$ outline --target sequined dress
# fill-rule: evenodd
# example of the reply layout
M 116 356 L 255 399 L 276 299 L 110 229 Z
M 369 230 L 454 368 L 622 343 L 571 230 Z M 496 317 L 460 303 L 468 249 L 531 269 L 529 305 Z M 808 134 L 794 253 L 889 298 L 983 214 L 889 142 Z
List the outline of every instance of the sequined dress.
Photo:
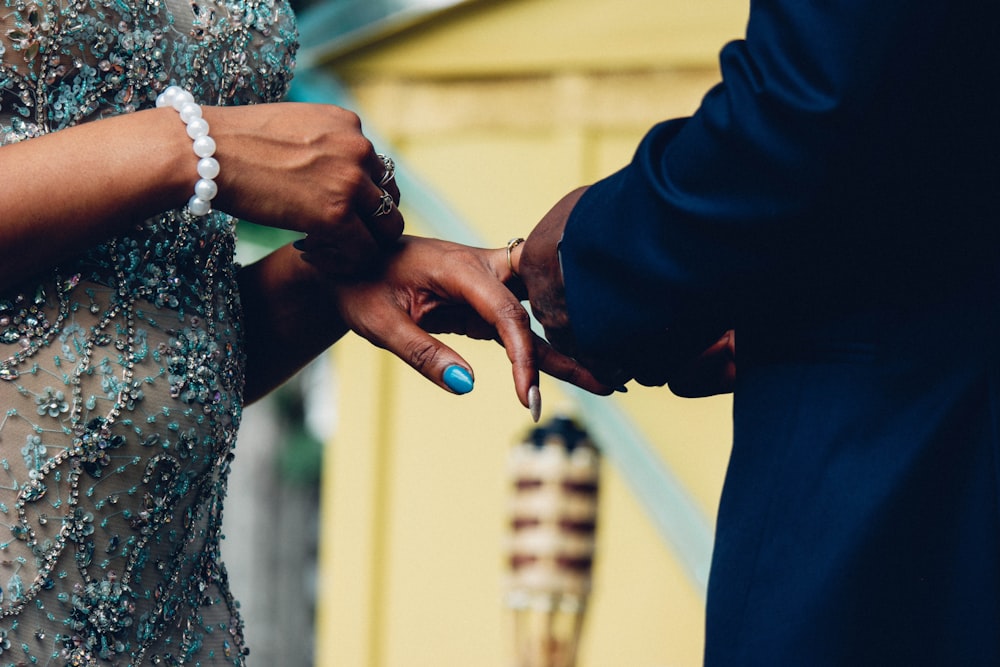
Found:
M 239 297 L 235 280 L 233 220 L 220 213 L 196 220 L 182 211 L 169 211 L 93 248 L 81 256 L 0 293 L 0 665 L 243 665 L 246 659 L 241 624 L 219 557 L 221 507 L 241 409 L 244 368 Z M 156 95 L 172 82 L 187 87 L 202 104 L 243 104 L 280 99 L 290 80 L 297 39 L 290 7 L 271 0 L 0 0 L 0 147 L 80 123 L 152 106 Z

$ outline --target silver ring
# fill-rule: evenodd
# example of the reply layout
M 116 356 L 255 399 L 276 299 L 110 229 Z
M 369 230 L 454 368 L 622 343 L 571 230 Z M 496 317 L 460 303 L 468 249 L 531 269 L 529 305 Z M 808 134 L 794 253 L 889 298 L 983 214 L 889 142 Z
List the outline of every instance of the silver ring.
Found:
M 375 211 L 371 215 L 372 218 L 388 215 L 392 210 L 394 205 L 394 201 L 391 195 L 384 189 L 382 189 L 382 193 L 380 199 L 379 204 Z
M 384 168 L 384 172 L 379 182 L 379 186 L 384 186 L 393 180 L 395 175 L 395 168 L 394 161 L 389 157 L 383 154 L 377 154 L 377 157 L 383 162 Z

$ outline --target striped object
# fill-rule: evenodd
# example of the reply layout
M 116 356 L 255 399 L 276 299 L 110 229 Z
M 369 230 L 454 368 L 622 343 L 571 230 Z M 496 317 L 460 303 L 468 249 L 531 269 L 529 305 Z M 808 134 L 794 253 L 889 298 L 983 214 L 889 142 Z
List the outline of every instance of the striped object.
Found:
M 600 454 L 586 434 L 571 418 L 559 417 L 532 430 L 526 440 L 513 448 L 510 455 L 511 492 L 508 603 L 514 614 L 517 667 L 573 667 L 591 581 L 597 520 Z

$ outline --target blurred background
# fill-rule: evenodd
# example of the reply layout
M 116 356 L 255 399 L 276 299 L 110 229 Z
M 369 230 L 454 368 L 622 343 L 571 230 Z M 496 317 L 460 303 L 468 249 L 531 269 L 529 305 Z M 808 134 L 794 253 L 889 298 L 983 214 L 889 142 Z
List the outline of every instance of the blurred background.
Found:
M 447 338 L 476 370 L 476 389 L 463 397 L 442 392 L 388 354 L 351 335 L 275 394 L 246 410 L 226 511 L 225 560 L 246 621 L 251 665 L 366 667 L 529 667 L 519 655 L 516 612 L 511 608 L 512 509 L 519 486 L 510 459 L 517 446 L 540 437 L 513 392 L 509 365 L 501 348 L 489 343 Z M 292 99 L 343 105 L 358 111 L 378 150 L 395 158 L 408 232 L 496 248 L 528 232 L 559 196 L 625 166 L 642 134 L 657 121 L 690 113 L 718 78 L 717 53 L 724 43 L 743 34 L 749 5 L 745 0 L 305 0 L 298 5 L 302 43 Z M 688 400 L 632 384 L 627 394 L 599 399 L 544 378 L 542 425 L 570 418 L 600 452 L 593 568 L 587 571 L 588 589 L 576 667 L 694 667 L 701 664 L 705 588 L 715 512 L 729 450 L 731 405 L 729 397 Z M 283 233 L 244 225 L 240 230 L 240 260 L 247 262 L 288 239 Z

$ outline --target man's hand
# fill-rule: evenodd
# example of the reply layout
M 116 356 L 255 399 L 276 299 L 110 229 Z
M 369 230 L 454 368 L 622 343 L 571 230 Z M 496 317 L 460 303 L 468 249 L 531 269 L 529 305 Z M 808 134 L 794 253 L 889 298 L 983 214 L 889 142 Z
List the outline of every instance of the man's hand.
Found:
M 581 354 L 574 341 L 565 296 L 565 286 L 559 258 L 559 245 L 571 212 L 587 188 L 583 187 L 569 193 L 544 215 L 524 242 L 513 249 L 510 257 L 513 270 L 524 286 L 534 316 L 543 327 L 546 339 L 554 349 L 576 360 L 605 385 L 620 388 L 631 379 L 647 386 L 668 385 L 675 394 L 686 397 L 708 396 L 732 391 L 735 375 L 735 333 L 728 331 L 706 349 L 706 341 L 714 340 L 711 334 L 681 335 L 671 330 L 637 340 L 623 341 L 620 348 L 630 351 L 621 358 L 603 357 Z
M 564 283 L 558 255 L 558 247 L 571 211 L 585 191 L 585 187 L 573 191 L 561 199 L 537 224 L 524 242 L 515 249 L 511 256 L 512 268 L 526 289 L 533 315 L 543 327 L 546 338 L 555 349 L 569 356 L 574 356 L 575 348 L 570 330 L 565 298 Z
M 735 331 L 729 330 L 710 347 L 694 358 L 681 364 L 668 380 L 669 387 L 673 393 L 681 397 L 694 398 L 733 392 L 736 373 L 736 356 Z

